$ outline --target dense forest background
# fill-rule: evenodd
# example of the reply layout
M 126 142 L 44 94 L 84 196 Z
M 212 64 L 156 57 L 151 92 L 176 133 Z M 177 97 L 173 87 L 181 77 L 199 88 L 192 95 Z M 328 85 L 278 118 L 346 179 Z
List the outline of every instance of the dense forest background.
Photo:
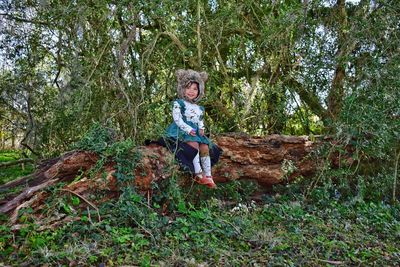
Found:
M 50 158 L 68 150 L 96 125 L 113 128 L 120 140 L 130 140 L 136 145 L 142 145 L 144 140 L 158 138 L 171 121 L 171 101 L 176 98 L 176 84 L 175 71 L 182 68 L 208 72 L 206 96 L 201 103 L 206 109 L 206 131 L 213 136 L 229 132 L 240 132 L 261 136 L 271 134 L 308 135 L 312 141 L 316 135 L 331 136 L 335 151 L 344 152 L 350 146 L 355 164 L 332 170 L 328 167 L 312 181 L 312 188 L 318 183 L 327 189 L 328 197 L 350 197 L 396 203 L 400 192 L 398 179 L 400 151 L 400 2 L 385 0 L 280 0 L 264 1 L 198 0 L 186 1 L 36 0 L 2 0 L 0 7 L 0 149 L 19 146 L 25 156 L 37 159 Z M 389 219 L 398 218 L 398 210 L 386 212 L 386 207 L 352 206 L 356 212 L 367 213 L 372 212 L 391 214 Z M 153 226 L 141 225 L 155 235 L 144 239 L 143 247 L 158 242 L 156 221 Z M 347 257 L 353 263 L 363 263 L 359 254 Z M 320 156 L 329 158 L 332 148 L 327 148 Z M 391 228 L 394 232 L 388 239 L 398 237 L 398 228 Z M 315 242 L 304 255 L 313 255 Z M 194 215 L 184 208 L 181 212 L 193 219 Z M 386 227 L 379 230 L 376 236 L 384 235 Z M 297 206 L 288 205 L 288 209 L 297 212 Z M 147 253 L 143 261 L 150 262 Z M 346 251 L 347 247 L 341 247 L 338 251 Z M 388 263 L 383 259 L 376 264 Z M 95 262 L 102 258 L 96 254 Z M 347 211 L 339 216 L 347 217 Z M 297 258 L 297 264 L 305 264 Z M 221 229 L 231 224 L 222 224 Z
M 221 1 L 2 1 L 0 8 L 1 12 L 1 111 L 2 141 L 20 132 L 24 133 L 22 144 L 39 154 L 65 150 L 71 142 L 77 140 L 95 122 L 112 123 L 125 138 L 130 137 L 140 142 L 146 138 L 159 135 L 170 121 L 170 101 L 176 97 L 174 72 L 180 67 L 207 71 L 210 77 L 207 86 L 207 97 L 202 104 L 206 106 L 208 130 L 213 133 L 240 131 L 261 135 L 274 133 L 297 134 L 318 134 L 335 133 L 364 139 L 366 146 L 379 147 L 392 158 L 395 149 L 393 141 L 399 139 L 398 131 L 400 110 L 398 69 L 399 63 L 399 5 L 394 1 Z
M 399 14 L 400 5 L 393 1 L 288 1 L 197 1 L 1 1 L 0 58 L 0 104 L 1 146 L 18 141 L 26 151 L 40 158 L 47 157 L 69 149 L 72 143 L 80 139 L 94 123 L 114 127 L 122 138 L 130 138 L 140 145 L 145 140 L 159 137 L 171 120 L 170 111 L 171 102 L 176 96 L 175 71 L 181 67 L 209 72 L 206 96 L 202 103 L 206 108 L 207 133 L 244 132 L 254 135 L 280 134 L 309 135 L 331 134 L 344 146 L 350 144 L 356 147 L 355 159 L 373 159 L 376 164 L 368 165 L 374 174 L 390 173 L 391 181 L 398 165 L 400 130 L 400 95 L 398 74 L 400 62 Z

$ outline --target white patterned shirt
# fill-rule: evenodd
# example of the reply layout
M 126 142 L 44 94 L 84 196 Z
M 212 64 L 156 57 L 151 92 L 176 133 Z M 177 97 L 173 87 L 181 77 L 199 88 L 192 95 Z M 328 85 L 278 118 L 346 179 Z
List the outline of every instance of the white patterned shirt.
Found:
M 203 117 L 203 113 L 202 109 L 198 105 L 184 100 L 185 110 L 184 115 L 187 121 L 189 121 L 193 123 L 198 126 L 199 129 L 204 129 L 204 123 L 202 119 L 201 118 Z M 182 117 L 181 108 L 180 104 L 176 101 L 174 101 L 173 106 L 173 110 L 172 112 L 174 121 L 180 129 L 184 131 L 189 134 L 193 128 L 189 125 L 185 123 Z

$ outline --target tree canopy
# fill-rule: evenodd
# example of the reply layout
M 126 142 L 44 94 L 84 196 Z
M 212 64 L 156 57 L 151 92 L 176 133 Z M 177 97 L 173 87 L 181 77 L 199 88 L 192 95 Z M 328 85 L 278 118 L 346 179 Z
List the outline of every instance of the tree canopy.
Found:
M 170 102 L 176 97 L 174 72 L 181 67 L 209 72 L 207 87 L 206 98 L 202 104 L 206 107 L 208 132 L 242 131 L 260 135 L 275 133 L 300 134 L 343 133 L 358 137 L 367 135 L 385 147 L 393 146 L 393 140 L 399 139 L 400 93 L 397 75 L 399 63 L 399 5 L 394 1 L 296 0 L 266 1 L 110 1 L 20 1 L 3 1 L 0 5 L 0 18 L 3 26 L 0 31 L 1 59 L 0 100 L 2 136 L 9 136 L 18 131 L 23 132 L 22 144 L 38 154 L 64 150 L 74 141 L 80 138 L 93 122 L 115 125 L 124 138 L 130 137 L 139 142 L 160 135 L 170 120 Z

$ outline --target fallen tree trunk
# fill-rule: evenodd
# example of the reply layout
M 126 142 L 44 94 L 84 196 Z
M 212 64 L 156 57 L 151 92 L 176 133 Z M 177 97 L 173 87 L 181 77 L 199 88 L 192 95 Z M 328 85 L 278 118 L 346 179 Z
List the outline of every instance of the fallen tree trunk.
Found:
M 316 145 L 305 137 L 274 135 L 263 137 L 253 137 L 237 134 L 228 134 L 216 138 L 216 142 L 224 151 L 218 164 L 213 169 L 213 173 L 216 183 L 245 179 L 257 181 L 262 186 L 270 186 L 291 180 L 298 176 L 309 177 L 317 170 L 317 161 L 310 156 Z M 62 182 L 66 183 L 59 189 L 59 193 L 73 192 L 83 198 L 89 199 L 96 192 L 103 191 L 105 197 L 92 199 L 91 206 L 94 206 L 119 195 L 118 181 L 113 175 L 115 171 L 115 163 L 111 161 L 104 165 L 102 171 L 93 177 L 87 173 L 93 169 L 100 157 L 93 152 L 83 151 L 71 151 L 58 158 L 49 160 L 43 163 L 35 173 L 22 179 L 0 186 L 2 190 L 18 185 L 25 184 L 26 188 L 17 195 L 8 197 L 0 202 L 0 212 L 11 213 L 12 220 L 16 221 L 18 211 L 28 205 L 34 209 L 39 210 L 47 196 L 46 187 Z M 136 169 L 132 170 L 136 176 L 134 182 L 139 191 L 146 192 L 152 191 L 152 184 L 169 178 L 172 173 L 164 171 L 173 161 L 173 155 L 163 147 L 154 145 L 139 148 L 142 158 Z
M 308 137 L 300 136 L 271 135 L 264 137 L 251 137 L 244 135 L 225 135 L 217 138 L 217 144 L 223 148 L 224 152 L 221 158 L 221 162 L 214 170 L 215 177 L 217 182 L 223 182 L 240 179 L 248 179 L 257 181 L 260 184 L 267 187 L 284 182 L 285 180 L 289 181 L 300 175 L 306 177 L 310 177 L 316 170 L 316 161 L 309 157 L 316 144 L 308 140 Z

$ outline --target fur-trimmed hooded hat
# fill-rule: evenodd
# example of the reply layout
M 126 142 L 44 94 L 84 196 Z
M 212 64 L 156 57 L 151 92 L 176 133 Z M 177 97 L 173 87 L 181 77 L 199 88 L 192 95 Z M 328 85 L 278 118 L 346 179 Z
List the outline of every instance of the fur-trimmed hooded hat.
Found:
M 200 73 L 190 69 L 186 70 L 185 70 L 180 69 L 176 71 L 177 83 L 177 91 L 179 98 L 185 99 L 185 88 L 191 84 L 189 83 L 195 82 L 198 84 L 199 92 L 198 96 L 192 101 L 196 103 L 204 96 L 205 81 L 206 82 L 208 78 L 208 74 L 205 72 L 200 72 Z

